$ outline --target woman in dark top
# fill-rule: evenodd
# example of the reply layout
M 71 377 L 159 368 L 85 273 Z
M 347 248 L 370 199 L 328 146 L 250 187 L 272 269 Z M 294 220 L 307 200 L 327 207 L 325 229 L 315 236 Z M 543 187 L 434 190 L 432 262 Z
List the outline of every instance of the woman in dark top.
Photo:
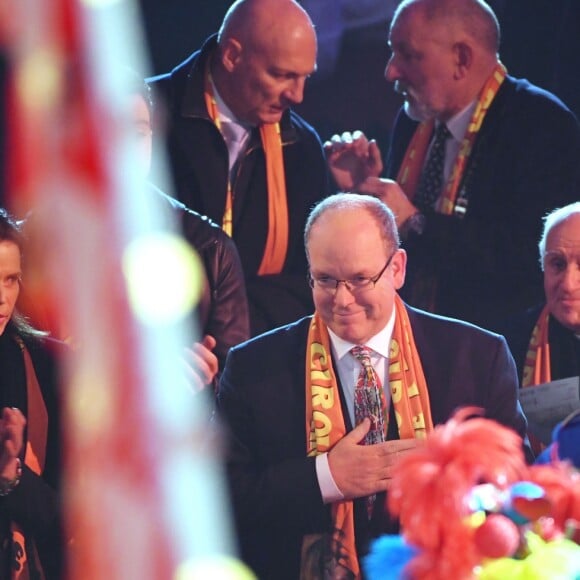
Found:
M 0 209 L 0 578 L 59 579 L 62 574 L 62 543 L 60 511 L 58 495 L 59 445 L 56 350 L 64 348 L 62 344 L 33 329 L 15 310 L 21 286 L 23 244 L 19 226 L 4 210 Z

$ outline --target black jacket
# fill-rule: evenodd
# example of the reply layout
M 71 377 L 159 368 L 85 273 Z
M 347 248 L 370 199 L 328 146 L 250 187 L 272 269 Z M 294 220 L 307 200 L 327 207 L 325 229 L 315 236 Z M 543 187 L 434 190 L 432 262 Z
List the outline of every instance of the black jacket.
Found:
M 253 131 L 247 148 L 241 157 L 234 182 L 233 234 L 244 270 L 250 305 L 251 330 L 254 334 L 291 321 L 314 310 L 306 277 L 307 267 L 303 241 L 303 229 L 308 214 L 313 205 L 328 194 L 329 189 L 326 163 L 320 139 L 312 127 L 291 110 L 282 116 L 281 130 L 289 215 L 289 241 L 287 257 L 280 275 L 257 276 L 263 255 L 268 227 L 267 187 L 264 155 L 258 129 Z M 219 131 L 209 118 L 204 101 L 203 86 L 205 65 L 216 44 L 216 36 L 208 39 L 202 48 L 169 73 L 149 80 L 154 91 L 165 106 L 169 156 L 177 197 L 188 206 L 221 224 L 224 211 L 229 171 L 227 147 Z
M 425 308 L 425 304 L 415 301 L 416 292 L 428 278 L 436 281 L 435 312 L 469 321 L 495 330 L 510 316 L 543 300 L 542 276 L 537 264 L 537 244 L 541 234 L 542 218 L 549 211 L 577 200 L 580 186 L 580 130 L 575 116 L 558 98 L 526 81 L 507 76 L 485 117 L 465 169 L 459 191 L 468 198 L 467 212 L 462 219 L 435 213 L 428 215 L 424 234 L 406 239 L 403 244 L 409 254 L 406 283 L 400 294 L 412 305 Z M 387 165 L 387 176 L 395 178 L 416 125 L 401 109 L 395 123 Z
M 330 506 L 323 504 L 313 457 L 306 457 L 305 396 L 305 368 L 306 346 L 310 318 L 305 319 L 255 338 L 231 350 L 221 380 L 218 395 L 218 411 L 228 430 L 229 442 L 226 464 L 242 557 L 261 580 L 294 580 L 299 577 L 298 571 L 301 542 L 304 535 L 330 531 Z M 443 318 L 408 308 L 409 319 L 428 387 L 433 424 L 445 423 L 458 407 L 477 406 L 485 409 L 486 416 L 511 428 L 523 437 L 526 431 L 526 421 L 517 399 L 518 385 L 515 365 L 503 338 L 463 322 Z M 366 551 L 370 537 L 385 532 L 384 521 L 368 520 L 364 500 L 356 500 L 355 515 L 359 555 Z M 348 417 L 345 402 L 341 399 L 344 417 Z M 525 450 L 532 459 L 526 442 Z
M 63 343 L 49 338 L 42 339 L 19 334 L 29 352 L 48 415 L 48 425 L 45 466 L 40 477 L 23 464 L 23 472 L 19 485 L 6 496 L 0 498 L 0 534 L 2 538 L 0 553 L 0 578 L 9 577 L 6 567 L 11 565 L 13 556 L 7 553 L 4 543 L 9 530 L 10 520 L 18 523 L 27 538 L 33 539 L 47 580 L 59 580 L 63 573 L 63 556 L 62 515 L 60 502 L 61 456 L 59 409 L 59 375 L 56 354 L 61 355 L 66 348 Z M 11 321 L 0 338 L 0 407 L 15 406 L 28 418 L 28 407 L 24 361 L 20 348 L 12 337 L 16 331 Z M 26 448 L 26 431 L 23 449 Z
M 186 241 L 195 249 L 202 261 L 206 278 L 197 311 L 200 335 L 211 334 L 217 341 L 214 351 L 219 361 L 221 370 L 225 363 L 225 359 L 230 348 L 249 338 L 249 329 L 248 306 L 242 268 L 235 244 L 220 228 L 208 218 L 197 213 L 150 184 L 150 192 L 161 199 L 177 214 L 181 232 Z

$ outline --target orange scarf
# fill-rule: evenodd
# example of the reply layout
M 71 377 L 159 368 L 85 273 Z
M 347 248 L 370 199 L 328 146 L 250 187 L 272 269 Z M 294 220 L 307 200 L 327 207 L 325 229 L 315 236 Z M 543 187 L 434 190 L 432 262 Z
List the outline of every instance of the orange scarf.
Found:
M 524 365 L 522 380 L 522 388 L 533 386 L 551 381 L 550 349 L 548 340 L 549 320 L 549 310 L 547 304 L 543 309 L 532 332 Z M 529 440 L 535 455 L 539 455 L 546 447 L 533 433 L 528 432 Z
M 532 332 L 524 365 L 522 380 L 522 388 L 545 383 L 551 381 L 550 349 L 548 340 L 549 318 L 549 310 L 547 304 L 543 309 Z
M 287 254 L 289 230 L 287 198 L 281 136 L 279 123 L 273 124 L 261 124 L 259 128 L 265 157 L 268 198 L 268 230 L 265 248 L 261 264 L 258 270 L 258 275 L 278 274 L 282 271 Z M 204 96 L 207 109 L 210 118 L 221 133 L 221 125 L 216 101 L 214 95 L 209 64 L 206 68 Z M 222 229 L 232 238 L 233 232 L 233 195 L 231 182 L 228 176 L 228 181 L 225 208 L 222 223 Z
M 462 218 L 466 210 L 466 200 L 458 198 L 459 186 L 476 138 L 487 112 L 507 74 L 506 68 L 502 64 L 498 63 L 480 92 L 476 106 L 460 146 L 459 151 L 443 193 L 438 203 L 438 212 L 448 215 L 455 214 Z M 408 146 L 402 163 L 397 176 L 397 181 L 412 202 L 416 192 L 430 141 L 434 130 L 434 120 L 432 119 L 419 124 Z
M 310 326 L 307 343 L 306 360 L 306 417 L 307 455 L 311 457 L 328 451 L 347 433 L 341 407 L 339 388 L 333 369 L 329 336 L 327 328 L 316 312 Z M 400 437 L 404 438 L 425 438 L 433 428 L 427 386 L 406 309 L 398 294 L 395 298 L 395 324 L 389 350 L 389 385 Z M 333 534 L 333 544 L 336 552 L 333 556 L 334 565 L 349 570 L 356 578 L 360 578 L 360 567 L 355 547 L 354 506 L 352 501 L 341 501 L 332 504 Z M 386 430 L 388 417 L 387 409 L 385 420 Z

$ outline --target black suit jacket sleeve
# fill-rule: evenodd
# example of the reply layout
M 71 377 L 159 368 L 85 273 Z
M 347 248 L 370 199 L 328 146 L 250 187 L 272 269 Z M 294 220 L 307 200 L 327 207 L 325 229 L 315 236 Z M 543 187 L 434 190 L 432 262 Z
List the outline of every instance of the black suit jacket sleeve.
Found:
M 59 501 L 57 492 L 39 476 L 30 470 L 27 466 L 23 465 L 23 471 L 20 483 L 9 495 L 2 499 L 0 503 L 10 518 L 20 524 L 28 532 L 36 536 L 53 532 L 55 525 L 59 525 Z
M 202 253 L 202 258 L 206 263 L 206 271 L 212 270 L 210 285 L 211 298 L 209 307 L 210 311 L 203 332 L 216 338 L 216 343 L 215 353 L 219 360 L 220 370 L 224 366 L 227 354 L 230 348 L 248 339 L 250 335 L 248 304 L 243 272 L 236 246 L 232 240 L 224 234 L 219 241 L 214 244 L 212 249 Z
M 445 423 L 456 409 L 466 406 L 476 406 L 484 409 L 486 418 L 494 420 L 514 430 L 524 441 L 524 452 L 528 461 L 533 459 L 526 435 L 527 423 L 518 400 L 518 378 L 514 361 L 503 337 L 463 322 L 454 321 L 422 312 L 408 307 L 409 316 L 428 387 L 433 424 Z
M 300 375 L 282 360 L 289 354 L 265 348 L 239 350 L 235 347 L 230 353 L 221 379 L 217 402 L 219 413 L 228 427 L 228 472 L 235 515 L 241 531 L 265 529 L 293 530 L 305 534 L 321 528 L 322 522 L 327 522 L 328 508 L 324 506 L 316 474 L 315 459 L 306 457 L 305 429 L 296 429 L 300 425 L 305 425 L 304 408 L 304 360 L 301 360 L 302 382 L 295 385 L 302 391 L 288 390 L 288 375 Z
M 489 386 L 485 403 L 486 416 L 512 428 L 525 439 L 527 424 L 518 399 L 518 389 L 517 372 L 514 360 L 503 337 L 498 337 L 495 347 L 490 353 L 489 377 L 483 379 Z

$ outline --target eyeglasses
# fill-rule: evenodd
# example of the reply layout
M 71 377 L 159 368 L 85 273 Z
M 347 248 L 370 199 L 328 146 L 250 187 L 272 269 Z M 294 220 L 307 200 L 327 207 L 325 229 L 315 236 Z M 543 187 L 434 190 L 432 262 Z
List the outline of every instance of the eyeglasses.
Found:
M 309 285 L 313 288 L 317 287 L 327 292 L 337 291 L 339 284 L 343 283 L 348 291 L 354 294 L 363 292 L 374 288 L 376 284 L 390 264 L 396 252 L 396 249 L 388 259 L 385 265 L 377 275 L 373 277 L 365 277 L 361 276 L 351 279 L 341 280 L 326 276 L 314 277 L 309 273 L 308 276 Z

